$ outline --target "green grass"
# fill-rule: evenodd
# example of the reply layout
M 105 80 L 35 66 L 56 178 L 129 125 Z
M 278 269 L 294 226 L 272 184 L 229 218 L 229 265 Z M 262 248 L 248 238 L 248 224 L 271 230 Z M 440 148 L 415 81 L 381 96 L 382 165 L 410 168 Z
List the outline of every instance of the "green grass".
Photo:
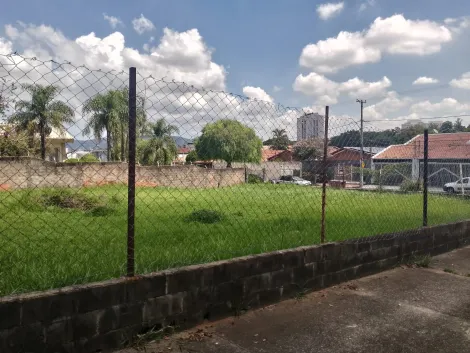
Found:
M 321 206 L 321 190 L 316 188 L 282 185 L 247 184 L 234 187 L 211 189 L 138 188 L 136 202 L 136 229 L 135 252 L 137 273 L 144 273 L 169 268 L 312 244 L 319 243 Z M 127 221 L 127 188 L 123 186 L 106 186 L 72 191 L 91 195 L 107 204 L 112 204 L 111 211 L 94 213 L 76 209 L 67 209 L 36 203 L 42 190 L 0 191 L 0 296 L 12 293 L 40 290 L 118 277 L 125 273 Z M 334 241 L 417 228 L 421 225 L 422 209 L 422 195 L 364 192 L 328 189 L 326 233 L 327 241 Z M 431 195 L 429 202 L 429 224 L 447 223 L 468 218 L 470 214 L 470 201 L 457 198 Z M 192 222 L 190 215 L 197 210 L 215 210 L 223 215 L 216 223 Z

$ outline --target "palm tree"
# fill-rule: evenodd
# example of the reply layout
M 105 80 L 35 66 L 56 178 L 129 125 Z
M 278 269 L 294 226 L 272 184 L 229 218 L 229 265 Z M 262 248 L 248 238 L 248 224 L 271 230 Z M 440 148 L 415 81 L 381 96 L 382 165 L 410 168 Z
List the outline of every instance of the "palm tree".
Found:
M 85 102 L 83 109 L 83 114 L 91 114 L 87 125 L 85 126 L 84 133 L 87 134 L 93 133 L 96 139 L 100 140 L 104 131 L 106 133 L 107 147 L 107 157 L 108 161 L 119 159 L 124 162 L 128 153 L 128 134 L 129 112 L 128 108 L 129 104 L 129 90 L 127 88 L 119 90 L 111 90 L 103 94 L 96 95 Z M 144 110 L 145 100 L 141 97 L 137 95 L 136 120 L 137 129 L 141 130 L 146 123 L 145 108 Z
M 273 132 L 272 144 L 271 149 L 278 150 L 284 150 L 288 149 L 289 142 L 289 138 L 288 137 L 285 129 L 275 129 L 271 132 Z
M 31 96 L 31 101 L 21 100 L 15 104 L 16 113 L 8 120 L 12 123 L 17 124 L 20 129 L 24 131 L 29 131 L 31 138 L 30 142 L 34 141 L 34 134 L 39 133 L 40 137 L 41 158 L 45 161 L 46 155 L 46 137 L 54 127 L 60 131 L 64 131 L 64 124 L 68 124 L 73 122 L 74 110 L 65 103 L 54 99 L 59 92 L 59 88 L 51 85 L 47 86 L 43 86 L 38 84 L 27 84 L 22 86 Z
M 153 132 L 153 136 L 145 145 L 142 150 L 142 154 L 141 158 L 142 164 L 147 165 L 170 164 L 177 154 L 177 147 L 171 135 L 179 132 L 178 127 L 166 123 L 166 121 L 162 118 L 157 121 L 151 128 Z
M 117 138 L 118 131 L 121 125 L 121 121 L 125 110 L 127 109 L 125 105 L 126 102 L 123 98 L 122 90 L 112 90 L 102 94 L 98 94 L 86 101 L 82 110 L 84 115 L 91 114 L 88 122 L 84 129 L 84 134 L 88 135 L 92 132 L 97 140 L 101 140 L 103 132 L 106 132 L 107 152 L 107 160 L 109 161 L 113 160 L 112 149 L 116 141 L 113 140 Z

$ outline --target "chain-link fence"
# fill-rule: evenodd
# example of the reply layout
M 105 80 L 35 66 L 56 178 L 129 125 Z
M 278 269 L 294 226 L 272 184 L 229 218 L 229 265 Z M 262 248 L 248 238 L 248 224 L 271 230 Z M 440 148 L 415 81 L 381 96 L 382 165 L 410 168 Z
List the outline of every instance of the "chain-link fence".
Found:
M 88 70 L 86 67 L 9 55 L 0 57 L 0 106 L 3 122 L 0 127 L 0 295 L 52 288 L 134 274 L 329 241 L 339 241 L 420 228 L 423 223 L 423 137 L 396 146 L 367 130 L 363 147 L 357 137 L 360 129 L 358 120 L 333 115 L 325 120 L 325 113 L 283 106 L 223 92 L 205 90 L 182 83 L 142 75 L 135 69 L 125 72 Z M 468 218 L 470 204 L 457 184 L 444 187 L 443 183 L 468 178 L 470 158 L 463 134 L 458 134 L 446 143 L 459 149 L 459 158 L 434 155 L 441 145 L 430 136 L 428 184 L 440 192 L 429 196 L 429 224 L 445 223 Z

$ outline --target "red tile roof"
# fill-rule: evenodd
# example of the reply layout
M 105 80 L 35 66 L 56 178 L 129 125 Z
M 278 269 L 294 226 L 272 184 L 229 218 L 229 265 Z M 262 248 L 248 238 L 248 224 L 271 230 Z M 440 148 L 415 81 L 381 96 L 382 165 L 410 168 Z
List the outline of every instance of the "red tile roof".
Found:
M 428 155 L 430 159 L 470 159 L 470 133 L 463 133 L 431 134 L 429 136 Z M 392 145 L 387 148 L 373 157 L 374 160 L 381 159 L 418 159 L 423 158 L 424 139 L 424 135 L 418 135 L 403 145 Z
M 178 154 L 188 154 L 191 150 L 190 148 L 184 147 L 180 147 L 178 150 Z
M 279 150 L 263 149 L 262 152 L 262 161 L 264 162 L 275 157 L 285 151 L 283 150 Z

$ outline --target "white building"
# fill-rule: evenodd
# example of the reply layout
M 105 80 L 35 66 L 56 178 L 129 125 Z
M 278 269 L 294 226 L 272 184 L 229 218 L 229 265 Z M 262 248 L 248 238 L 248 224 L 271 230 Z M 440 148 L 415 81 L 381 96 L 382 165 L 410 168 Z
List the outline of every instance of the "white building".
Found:
M 297 141 L 313 138 L 323 138 L 325 130 L 324 120 L 324 116 L 317 113 L 309 113 L 305 114 L 297 119 Z

